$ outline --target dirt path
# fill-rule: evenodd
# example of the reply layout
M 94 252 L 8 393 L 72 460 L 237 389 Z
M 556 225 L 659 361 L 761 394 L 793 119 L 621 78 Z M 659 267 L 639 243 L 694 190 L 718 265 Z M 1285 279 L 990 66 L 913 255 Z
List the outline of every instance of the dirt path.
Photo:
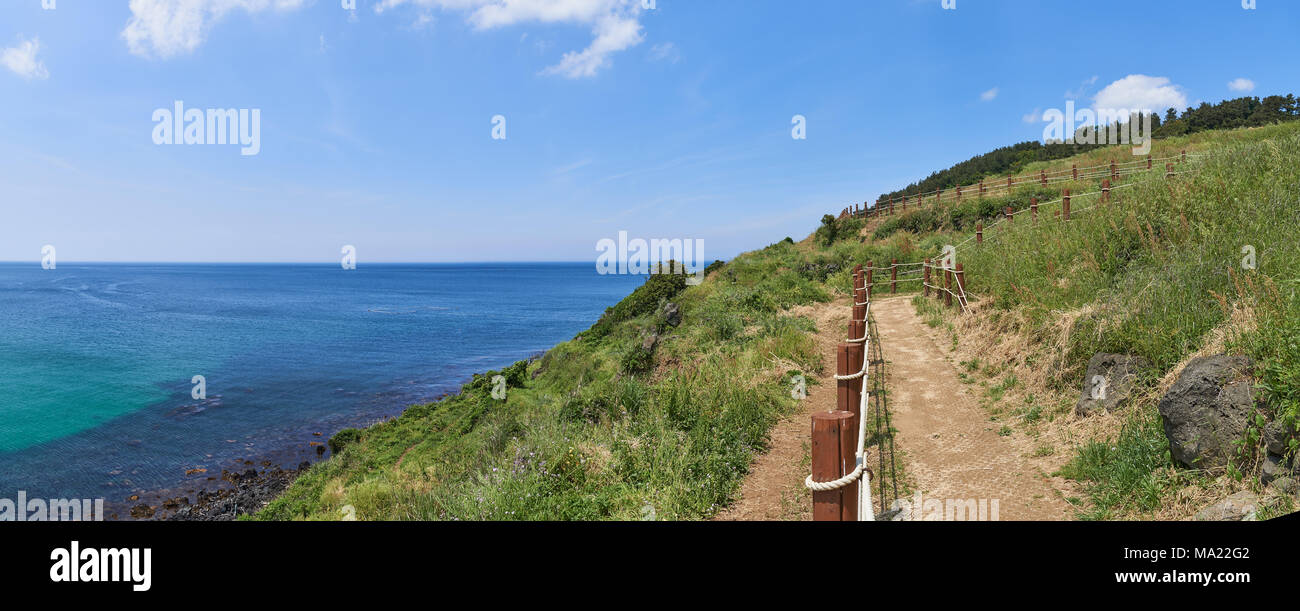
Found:
M 1000 520 L 1059 520 L 1072 518 L 1071 508 L 1057 491 L 1059 484 L 1032 464 L 1028 457 L 1030 443 L 1016 435 L 999 435 L 1000 425 L 992 421 L 969 386 L 961 382 L 956 368 L 940 343 L 945 340 L 917 316 L 908 296 L 874 301 L 872 307 L 888 368 L 889 403 L 897 432 L 896 447 L 900 450 L 915 492 L 919 491 L 924 499 L 998 499 Z
M 770 450 L 757 458 L 742 487 L 739 501 L 716 516 L 715 520 L 811 520 L 811 500 L 803 482 L 809 470 L 810 415 L 816 411 L 833 410 L 836 403 L 836 383 L 833 378 L 837 344 L 846 338 L 847 324 L 851 310 L 848 298 L 840 298 L 831 303 L 795 308 L 790 314 L 806 316 L 816 321 L 815 342 L 825 364 L 823 374 L 807 386 L 808 394 L 799 411 L 780 421 L 772 430 Z

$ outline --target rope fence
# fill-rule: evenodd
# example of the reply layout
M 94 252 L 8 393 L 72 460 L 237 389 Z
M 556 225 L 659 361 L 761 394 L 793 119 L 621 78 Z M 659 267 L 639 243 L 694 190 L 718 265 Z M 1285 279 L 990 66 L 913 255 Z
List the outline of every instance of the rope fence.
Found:
M 880 455 L 879 506 L 886 507 L 888 488 L 884 482 L 887 451 L 893 494 L 897 498 L 897 484 L 893 451 L 893 437 L 884 389 L 883 359 L 877 327 L 870 313 L 871 300 L 869 279 L 875 268 L 869 262 L 867 267 L 856 265 L 853 275 L 852 307 L 847 339 L 837 345 L 837 372 L 834 376 L 837 386 L 836 409 L 812 414 L 812 472 L 805 480 L 806 487 L 812 491 L 814 521 L 874 521 L 871 484 L 873 475 L 867 465 L 866 447 L 869 419 L 872 423 L 873 441 Z M 873 373 L 872 363 L 879 365 Z
M 1075 215 L 1110 203 L 1112 191 L 1153 181 L 1149 180 L 1113 185 L 1133 163 L 1145 165 L 1145 171 L 1154 171 L 1155 161 L 1165 161 L 1165 179 L 1197 170 L 1174 171 L 1173 158 L 1185 162 L 1188 156 L 1184 149 L 1179 156 L 1118 164 L 1111 162 L 1100 175 L 1091 168 L 1070 168 L 1068 181 L 1105 175 L 1098 190 L 1073 195 L 1066 188 L 1059 199 L 1042 203 L 1031 197 L 1030 206 L 1014 212 L 1008 205 L 999 218 L 987 226 L 977 221 L 975 234 L 945 252 L 943 258 L 901 263 L 894 259 L 887 265 L 878 266 L 872 261 L 854 267 L 852 278 L 852 309 L 846 341 L 838 344 L 836 373 L 837 395 L 836 409 L 812 414 L 812 473 L 805 479 L 805 486 L 812 491 L 814 521 L 875 521 L 871 484 L 875 475 L 867 466 L 867 421 L 874 423 L 872 440 L 879 453 L 877 487 L 880 510 L 887 509 L 890 487 L 885 484 L 887 464 L 894 498 L 898 496 L 897 476 L 879 332 L 870 310 L 873 294 L 877 286 L 887 286 L 891 294 L 897 293 L 899 283 L 920 282 L 923 297 L 935 296 L 947 307 L 957 306 L 963 314 L 969 312 L 966 275 L 961 263 L 955 263 L 957 250 L 975 239 L 977 247 L 984 242 L 984 233 L 1002 224 L 1011 225 L 1017 215 L 1029 213 L 1033 223 L 1038 223 L 1039 206 L 1061 205 L 1054 217 L 1062 223 L 1070 221 L 1072 199 L 1097 197 L 1091 205 L 1073 210 Z M 845 214 L 880 214 L 879 210 L 845 210 Z M 1051 184 L 1046 171 L 1042 171 L 1040 184 Z M 988 193 L 981 183 L 979 194 Z M 991 237 L 996 238 L 1006 232 L 999 231 Z M 1006 185 L 1014 185 L 1014 176 Z M 893 202 L 886 209 L 892 213 Z
M 1035 184 L 1045 187 L 1054 184 L 1107 177 L 1111 180 L 1119 180 L 1122 176 L 1134 174 L 1138 171 L 1155 171 L 1159 163 L 1165 163 L 1168 172 L 1173 163 L 1185 163 L 1190 158 L 1204 157 L 1205 153 L 1188 153 L 1183 148 L 1178 155 L 1157 158 L 1149 155 L 1144 159 L 1121 163 L 1112 160 L 1108 163 L 1080 168 L 1075 163 L 1070 169 L 1052 170 L 1042 170 L 1034 174 L 1007 177 L 1004 181 L 1000 180 L 988 183 L 984 181 L 955 187 L 955 196 L 949 196 L 948 201 L 962 201 L 964 193 L 968 198 L 972 192 L 977 198 L 1009 194 L 1014 187 Z M 840 212 L 840 217 L 868 218 L 893 215 L 900 202 L 897 198 L 891 198 L 887 201 L 880 200 L 872 207 L 869 202 L 851 205 Z M 945 201 L 943 196 L 945 189 L 937 189 L 923 193 L 901 196 L 901 212 L 906 213 L 909 203 L 915 208 L 931 203 L 938 204 Z

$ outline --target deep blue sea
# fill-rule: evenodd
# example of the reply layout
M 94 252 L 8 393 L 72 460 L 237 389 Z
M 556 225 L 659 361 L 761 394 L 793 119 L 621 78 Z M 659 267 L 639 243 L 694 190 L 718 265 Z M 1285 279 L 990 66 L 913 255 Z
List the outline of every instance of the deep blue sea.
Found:
M 292 467 L 335 431 L 393 416 L 410 404 L 429 401 L 456 389 L 474 373 L 499 368 L 572 338 L 643 281 L 639 276 L 597 274 L 593 264 L 452 264 L 360 265 L 353 271 L 334 265 L 210 264 L 60 264 L 52 271 L 35 264 L 0 264 L 0 498 L 12 498 L 20 488 L 30 497 L 126 499 L 129 495 L 163 489 L 185 489 L 249 460 L 273 460 Z M 206 400 L 192 399 L 192 379 L 200 374 L 206 381 Z

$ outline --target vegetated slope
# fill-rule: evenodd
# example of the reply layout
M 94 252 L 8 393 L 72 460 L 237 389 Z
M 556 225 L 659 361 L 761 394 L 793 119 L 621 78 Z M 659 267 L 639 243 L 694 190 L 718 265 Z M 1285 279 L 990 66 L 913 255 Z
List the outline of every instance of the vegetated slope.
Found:
M 340 519 L 354 510 L 357 519 L 695 519 L 709 516 L 733 500 L 755 454 L 765 447 L 769 430 L 780 415 L 796 408 L 790 392 L 791 375 L 825 368 L 811 341 L 812 320 L 784 313 L 791 306 L 826 301 L 849 285 L 847 270 L 827 277 L 827 269 L 809 264 L 809 254 L 788 240 L 711 267 L 703 284 L 687 288 L 683 275 L 656 275 L 605 314 L 592 328 L 535 360 L 476 377 L 456 395 L 407 409 L 401 416 L 362 431 L 346 430 L 332 438 L 337 454 L 307 471 L 284 495 L 257 515 L 262 519 Z M 509 385 L 505 401 L 493 399 L 491 377 L 503 374 Z
M 974 312 L 964 317 L 919 298 L 916 306 L 935 323 L 950 329 L 971 383 L 982 385 L 990 417 L 1039 442 L 1037 453 L 1060 456 L 1061 474 L 1081 481 L 1088 497 L 1074 500 L 1082 518 L 1182 518 L 1231 491 L 1250 488 L 1259 493 L 1260 429 L 1267 421 L 1294 422 L 1300 407 L 1300 303 L 1297 267 L 1300 245 L 1293 235 L 1300 216 L 1300 125 L 1290 123 L 1268 127 L 1204 133 L 1156 142 L 1157 157 L 1184 148 L 1208 153 L 1167 180 L 1159 170 L 1113 192 L 1110 204 L 1076 197 L 1071 221 L 1063 224 L 1053 217 L 1059 203 L 1041 207 L 1037 224 L 1025 214 L 987 230 L 983 246 L 968 242 L 957 250 L 966 272 Z M 1254 357 L 1257 392 L 1265 402 L 1227 470 L 1205 471 L 1175 467 L 1155 404 L 1191 356 L 1225 351 Z M 976 219 L 992 220 L 1003 204 L 1021 211 L 1036 188 L 1028 188 L 1010 197 L 966 200 L 959 204 L 887 218 L 872 235 L 878 241 L 919 249 L 921 256 L 937 256 L 943 245 L 963 243 Z M 1137 399 L 1116 413 L 1082 417 L 1073 414 L 1088 359 L 1098 351 L 1139 355 L 1153 363 L 1158 374 L 1141 381 Z M 1083 166 L 1110 158 L 1122 160 L 1128 148 L 1118 147 L 1067 160 Z M 1293 500 L 1286 495 L 1266 496 L 1262 517 L 1293 510 Z M 1254 250 L 1256 269 L 1242 269 L 1246 246 Z M 1074 185 L 1076 193 L 1097 190 L 1096 182 Z M 1039 198 L 1060 199 L 1058 191 Z
M 703 285 L 688 288 L 681 276 L 655 275 L 576 339 L 558 345 L 540 358 L 476 377 L 458 393 L 362 431 L 346 430 L 331 439 L 336 455 L 310 469 L 288 491 L 255 517 L 265 519 L 426 519 L 693 519 L 711 516 L 730 502 L 777 419 L 797 408 L 789 392 L 792 375 L 828 368 L 814 349 L 812 320 L 789 314 L 789 308 L 848 294 L 851 266 L 866 261 L 917 261 L 968 238 L 974 222 L 992 220 L 1005 205 L 1021 211 L 1034 193 L 1044 200 L 1058 192 L 1028 186 L 1005 197 L 965 200 L 877 220 L 869 232 L 861 219 L 827 219 L 819 230 L 797 244 L 788 239 L 711 267 Z M 1213 332 L 1244 310 L 1254 324 L 1249 333 L 1231 338 L 1230 349 L 1254 353 L 1276 417 L 1294 416 L 1300 401 L 1300 356 L 1294 340 L 1300 315 L 1292 270 L 1297 245 L 1284 239 L 1295 223 L 1300 130 L 1293 125 L 1199 134 L 1156 142 L 1157 158 L 1182 149 L 1211 152 L 1198 171 L 1165 181 L 1159 168 L 1140 178 L 1151 182 L 1116 190 L 1111 208 L 1081 212 L 1065 227 L 1051 225 L 1052 206 L 1045 206 L 1035 229 L 1026 220 L 991 230 L 983 248 L 961 248 L 977 313 L 962 318 L 919 299 L 920 310 L 935 324 L 950 327 L 959 350 L 981 352 L 965 361 L 971 382 L 983 385 L 991 415 L 1042 441 L 1043 452 L 1059 454 L 1066 473 L 1087 484 L 1090 499 L 1074 499 L 1086 516 L 1185 515 L 1189 502 L 1248 481 L 1173 469 L 1155 416 L 1152 393 L 1121 413 L 1080 423 L 1070 413 L 1083 365 L 1093 350 L 1142 353 L 1170 372 L 1188 354 L 1215 341 Z M 1125 146 L 1025 168 L 1096 165 L 1129 153 Z M 1245 243 L 1256 247 L 1260 268 L 1248 275 L 1228 273 Z M 493 400 L 491 378 L 500 373 L 509 383 L 505 401 Z M 1094 182 L 1062 185 L 1080 193 L 1097 187 Z M 912 281 L 898 285 L 900 294 L 920 290 Z M 1076 211 L 1094 203 L 1079 199 Z

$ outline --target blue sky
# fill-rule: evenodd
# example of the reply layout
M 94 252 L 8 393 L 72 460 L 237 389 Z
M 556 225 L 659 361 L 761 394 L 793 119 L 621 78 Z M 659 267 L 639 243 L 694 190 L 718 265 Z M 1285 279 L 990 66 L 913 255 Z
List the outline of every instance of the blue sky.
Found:
M 956 10 L 943 10 L 940 0 L 794 2 L 697 0 L 591 0 L 359 0 L 352 12 L 339 0 L 61 0 L 49 11 L 37 0 L 4 0 L 0 51 L 0 260 L 39 262 L 43 244 L 56 245 L 59 261 L 338 261 L 343 244 L 356 245 L 358 262 L 411 261 L 595 260 L 595 242 L 626 230 L 631 237 L 704 239 L 706 258 L 724 258 L 815 229 L 821 215 L 925 177 L 932 171 L 999 146 L 1042 138 L 1041 111 L 1067 103 L 1208 102 L 1239 96 L 1299 92 L 1296 32 L 1300 30 L 1300 3 L 1266 0 L 1245 11 L 1238 0 L 1148 3 L 957 0 Z M 189 108 L 259 109 L 261 152 L 247 157 L 231 145 L 156 145 L 153 116 L 179 99 Z M 792 116 L 806 116 L 807 139 L 791 138 Z M 505 117 L 505 140 L 491 138 L 496 115 Z

